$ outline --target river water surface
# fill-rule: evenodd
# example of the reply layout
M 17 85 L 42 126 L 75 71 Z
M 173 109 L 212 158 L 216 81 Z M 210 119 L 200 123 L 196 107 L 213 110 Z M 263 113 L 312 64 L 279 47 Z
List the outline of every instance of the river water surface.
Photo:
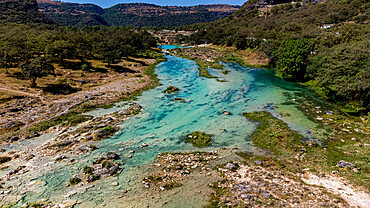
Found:
M 136 102 L 143 107 L 143 111 L 120 125 L 121 129 L 116 135 L 97 143 L 99 149 L 86 156 L 74 164 L 57 167 L 51 172 L 46 173 L 34 180 L 47 182 L 42 190 L 26 197 L 25 200 L 46 197 L 58 200 L 69 194 L 68 198 L 78 199 L 84 202 L 80 207 L 110 203 L 106 199 L 110 195 L 115 195 L 123 189 L 128 189 L 135 180 L 139 181 L 146 176 L 134 174 L 135 167 L 146 165 L 153 161 L 154 157 L 161 152 L 186 151 L 205 151 L 217 149 L 222 147 L 231 148 L 236 148 L 242 151 L 255 151 L 248 136 L 256 129 L 256 124 L 248 121 L 240 114 L 248 112 L 265 110 L 282 119 L 293 129 L 308 137 L 313 137 L 317 124 L 305 117 L 303 113 L 297 109 L 298 105 L 291 101 L 292 97 L 298 102 L 302 94 L 309 93 L 309 91 L 296 84 L 284 81 L 267 70 L 244 67 L 237 64 L 223 63 L 225 69 L 231 72 L 225 76 L 220 70 L 208 69 L 211 74 L 226 80 L 228 82 L 219 82 L 214 79 L 209 79 L 198 76 L 198 66 L 192 61 L 174 56 L 167 56 L 168 60 L 158 65 L 155 71 L 162 85 L 153 89 L 143 92 Z M 81 172 L 82 167 L 91 163 L 98 156 L 103 155 L 109 151 L 114 151 L 120 154 L 123 165 L 123 171 L 116 177 L 101 180 L 95 183 L 94 187 L 76 194 L 72 189 L 64 188 L 70 178 L 75 174 Z M 183 142 L 183 136 L 194 131 L 202 131 L 214 135 L 214 141 L 211 146 L 204 149 L 195 148 Z M 173 94 L 165 94 L 161 92 L 169 86 L 179 87 L 180 92 Z M 135 150 L 133 158 L 124 157 L 129 150 Z M 186 102 L 173 102 L 174 97 L 183 98 Z M 89 114 L 104 114 L 105 110 L 98 110 Z M 114 181 L 118 182 L 119 186 L 114 188 L 110 185 Z M 224 115 L 222 111 L 229 111 L 232 115 Z M 142 148 L 141 143 L 147 143 L 148 147 Z

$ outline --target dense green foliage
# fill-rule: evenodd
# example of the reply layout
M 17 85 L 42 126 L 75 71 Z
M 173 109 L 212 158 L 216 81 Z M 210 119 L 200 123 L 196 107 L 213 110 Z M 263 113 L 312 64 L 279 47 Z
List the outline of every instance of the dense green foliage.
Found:
M 353 112 L 366 111 L 370 110 L 368 93 L 370 89 L 369 82 L 369 51 L 366 47 L 368 43 L 370 31 L 369 21 L 370 3 L 364 0 L 328 0 L 322 3 L 313 4 L 309 2 L 304 4 L 300 3 L 291 3 L 276 5 L 269 10 L 258 10 L 262 6 L 252 1 L 247 3 L 237 12 L 232 16 L 210 23 L 185 26 L 178 29 L 199 30 L 186 41 L 198 44 L 206 42 L 220 45 L 233 46 L 238 49 L 253 48 L 265 53 L 270 58 L 270 67 L 276 70 L 280 76 L 288 80 L 299 82 L 307 82 L 316 89 L 324 93 L 328 97 L 345 105 Z
M 308 56 L 311 51 L 311 45 L 309 40 L 305 39 L 296 40 L 292 39 L 288 39 L 282 43 L 282 49 L 277 65 L 277 69 L 281 74 L 284 79 L 291 80 L 302 80 L 304 76 L 307 63 Z
M 104 9 L 96 5 L 90 4 L 79 4 L 62 2 L 64 3 L 40 3 L 39 5 L 44 13 L 56 22 L 64 25 L 83 26 L 108 25 L 125 26 L 141 27 L 145 26 L 150 27 L 172 27 L 213 21 L 232 14 L 234 12 L 226 10 L 226 11 L 209 10 L 217 6 L 209 5 L 203 5 L 191 7 L 180 7 L 172 6 L 172 7 L 141 3 L 123 4 L 119 4 L 109 8 Z M 229 6 L 237 9 L 237 6 Z
M 345 105 L 345 109 L 350 112 L 350 111 L 355 112 L 359 110 L 365 110 L 365 108 L 369 108 L 370 96 L 370 52 L 369 54 L 370 43 L 369 39 L 357 42 L 340 44 L 326 50 L 314 57 L 311 64 L 308 69 L 307 75 L 316 82 L 318 86 L 324 88 L 328 96 L 336 100 L 350 100 L 353 102 Z
M 50 74 L 53 70 L 52 62 L 57 62 L 63 64 L 64 60 L 69 59 L 81 59 L 80 68 L 88 70 L 89 63 L 86 60 L 93 58 L 101 59 L 109 64 L 114 63 L 121 58 L 137 54 L 156 46 L 156 39 L 151 35 L 144 31 L 135 32 L 121 28 L 107 27 L 100 27 L 79 29 L 71 27 L 35 27 L 23 25 L 4 25 L 0 27 L 0 65 L 7 70 L 12 67 L 20 66 L 24 76 L 32 79 L 32 86 L 36 85 L 36 78 Z
M 45 15 L 38 11 L 38 6 L 36 0 L 17 0 L 13 1 L 0 1 L 0 23 L 8 22 L 17 23 L 22 23 L 49 24 L 53 24 L 53 21 L 45 16 Z

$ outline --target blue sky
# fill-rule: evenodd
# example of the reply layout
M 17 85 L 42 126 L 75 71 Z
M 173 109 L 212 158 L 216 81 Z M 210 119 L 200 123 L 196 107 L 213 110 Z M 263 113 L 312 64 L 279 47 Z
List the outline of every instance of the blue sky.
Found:
M 210 4 L 226 4 L 237 5 L 241 5 L 247 0 L 177 0 L 173 1 L 169 0 L 62 0 L 63 2 L 84 3 L 93 3 L 105 8 L 108 7 L 115 5 L 119 3 L 150 3 L 160 5 L 164 5 L 162 6 L 168 5 L 189 6 L 189 5 Z

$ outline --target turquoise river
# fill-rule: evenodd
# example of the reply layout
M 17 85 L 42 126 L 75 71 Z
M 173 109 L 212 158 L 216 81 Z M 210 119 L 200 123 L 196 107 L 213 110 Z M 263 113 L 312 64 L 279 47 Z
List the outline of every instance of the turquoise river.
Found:
M 244 67 L 237 64 L 223 63 L 225 69 L 231 72 L 225 76 L 220 70 L 209 69 L 210 73 L 228 81 L 223 82 L 198 76 L 198 67 L 194 61 L 172 56 L 166 56 L 168 60 L 158 65 L 155 71 L 162 85 L 144 92 L 135 102 L 143 107 L 143 111 L 139 114 L 120 124 L 121 130 L 112 137 L 96 143 L 99 149 L 86 156 L 82 156 L 73 164 L 56 166 L 51 170 L 32 180 L 45 181 L 45 185 L 25 196 L 24 201 L 46 198 L 57 201 L 67 197 L 81 202 L 77 207 L 115 207 L 111 203 L 120 200 L 113 197 L 123 189 L 129 189 L 138 185 L 144 176 L 137 167 L 143 167 L 151 163 L 157 154 L 161 152 L 208 151 L 223 148 L 235 148 L 241 151 L 256 151 L 248 137 L 256 129 L 256 124 L 248 121 L 241 114 L 245 112 L 259 111 L 264 110 L 283 120 L 293 129 L 311 139 L 321 133 L 316 131 L 317 125 L 314 121 L 307 118 L 298 108 L 298 104 L 303 97 L 315 97 L 309 90 L 294 83 L 287 82 L 277 77 L 269 70 Z M 124 164 L 123 169 L 118 176 L 101 180 L 82 190 L 66 187 L 69 178 L 80 172 L 83 166 L 90 163 L 97 157 L 105 154 L 110 151 L 114 151 L 121 156 L 120 162 Z M 201 131 L 215 135 L 214 141 L 210 147 L 199 149 L 183 142 L 183 136 L 194 131 Z M 180 92 L 173 94 L 165 94 L 161 92 L 169 86 L 179 87 Z M 112 109 L 98 109 L 88 114 L 94 115 L 111 113 Z M 130 150 L 134 150 L 136 154 L 131 158 L 123 156 Z M 183 98 L 186 102 L 173 102 L 174 97 Z M 222 111 L 229 111 L 232 115 L 224 115 Z M 148 147 L 142 148 L 141 143 L 148 143 Z M 111 182 L 118 182 L 118 186 L 112 187 Z M 121 106 L 126 107 L 130 103 L 120 103 Z M 118 110 L 123 107 L 116 107 L 112 110 Z M 135 191 L 139 194 L 139 190 Z

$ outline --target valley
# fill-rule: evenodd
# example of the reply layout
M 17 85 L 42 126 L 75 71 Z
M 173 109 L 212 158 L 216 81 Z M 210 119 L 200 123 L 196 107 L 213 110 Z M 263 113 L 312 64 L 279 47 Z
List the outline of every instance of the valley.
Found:
M 291 2 L 287 1 L 251 0 L 238 7 L 225 4 L 182 6 L 161 6 L 145 3 L 124 3 L 108 8 L 93 4 L 82 4 L 45 0 L 0 0 L 0 121 L 0 207 L 44 208 L 87 207 L 209 207 L 370 207 L 369 183 L 370 171 L 369 55 L 368 25 L 369 3 L 361 0 L 330 0 Z

